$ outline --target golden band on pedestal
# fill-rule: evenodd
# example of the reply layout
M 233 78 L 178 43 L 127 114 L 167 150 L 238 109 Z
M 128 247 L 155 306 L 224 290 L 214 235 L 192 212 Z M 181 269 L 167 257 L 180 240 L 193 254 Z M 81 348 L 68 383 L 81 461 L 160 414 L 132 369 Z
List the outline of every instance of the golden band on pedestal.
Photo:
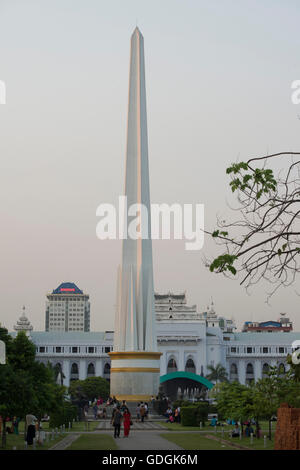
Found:
M 159 360 L 162 353 L 160 352 L 137 351 L 136 351 L 112 351 L 114 352 L 109 352 L 108 354 L 112 360 L 115 359 L 148 359 Z

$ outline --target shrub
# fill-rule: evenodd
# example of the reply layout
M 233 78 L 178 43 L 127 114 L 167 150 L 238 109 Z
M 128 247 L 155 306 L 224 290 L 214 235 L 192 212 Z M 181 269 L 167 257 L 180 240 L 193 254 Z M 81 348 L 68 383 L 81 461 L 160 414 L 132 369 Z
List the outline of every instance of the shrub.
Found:
M 184 407 L 193 406 L 194 404 L 194 403 L 187 400 L 183 400 L 177 399 L 179 400 L 174 401 L 172 405 L 174 410 L 176 408 L 179 406 L 180 407 Z
M 208 403 L 204 402 L 200 404 L 198 404 L 197 409 L 197 424 L 198 426 L 201 421 L 204 427 L 205 423 L 207 420 L 208 419 L 209 407 Z
M 194 406 L 186 406 L 181 408 L 181 422 L 183 426 L 197 426 L 196 407 Z
M 191 406 L 187 406 L 181 407 L 181 421 L 183 426 L 199 426 L 199 425 L 201 421 L 204 425 L 207 419 L 208 413 L 208 404 L 204 402 L 205 403 L 192 404 Z

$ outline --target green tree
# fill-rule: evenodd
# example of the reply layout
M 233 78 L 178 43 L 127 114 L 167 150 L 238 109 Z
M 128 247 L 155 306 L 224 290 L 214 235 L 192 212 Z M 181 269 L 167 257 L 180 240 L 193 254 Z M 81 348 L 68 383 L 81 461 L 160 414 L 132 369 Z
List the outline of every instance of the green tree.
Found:
M 211 365 L 210 365 L 206 368 L 209 370 L 209 374 L 206 375 L 206 378 L 212 382 L 218 383 L 220 382 L 224 382 L 228 381 L 228 375 L 226 369 L 220 363 L 215 366 Z
M 243 385 L 237 382 L 230 383 L 224 382 L 216 385 L 209 394 L 217 401 L 218 412 L 226 419 L 231 419 L 242 422 L 250 418 L 254 418 L 256 422 L 257 432 L 255 433 L 259 439 L 259 420 L 266 419 L 269 423 L 269 439 L 272 439 L 271 428 L 271 418 L 276 415 L 277 410 L 283 401 L 294 407 L 300 407 L 300 386 L 298 377 L 292 368 L 284 375 L 278 367 L 271 367 L 266 377 L 259 380 L 250 386 Z
M 84 380 L 80 380 L 72 381 L 69 388 L 69 393 L 72 399 L 77 401 L 88 400 L 92 400 L 100 396 L 105 400 L 108 398 L 110 389 L 109 384 L 107 380 L 101 377 L 90 377 Z
M 5 423 L 6 418 L 16 416 L 23 418 L 29 413 L 35 414 L 39 420 L 46 413 L 50 413 L 62 407 L 65 391 L 64 387 L 57 386 L 54 379 L 53 369 L 39 362 L 35 361 L 35 346 L 28 338 L 24 332 L 19 332 L 15 339 L 9 339 L 5 331 L 0 331 L 3 339 L 7 345 L 7 363 L 0 366 L 0 413 L 3 419 L 2 447 L 5 447 L 6 443 Z
M 272 417 L 276 415 L 279 406 L 286 391 L 286 380 L 279 377 L 277 367 L 271 367 L 266 377 L 261 379 L 256 383 L 254 388 L 253 403 L 253 413 L 257 416 L 261 418 L 267 419 L 269 423 L 269 434 L 268 436 L 270 440 L 272 439 L 271 426 L 271 421 Z
M 6 345 L 6 354 L 9 354 L 11 349 L 12 343 L 12 339 L 11 335 L 8 334 L 8 330 L 0 326 L 0 340 L 4 341 L 4 342 Z
M 286 402 L 291 406 L 296 407 L 300 407 L 300 390 L 299 383 L 292 370 L 288 371 L 286 374 L 282 374 L 281 368 L 276 367 L 271 367 L 266 377 L 259 380 L 254 386 L 253 405 L 253 411 L 254 415 L 268 420 L 269 424 L 269 431 L 268 438 L 272 439 L 271 426 L 271 418 L 276 415 L 277 410 L 282 402 Z
M 19 370 L 14 370 L 10 364 L 0 366 L 0 381 L 1 385 L 0 390 L 0 414 L 2 417 L 3 422 L 2 431 L 2 447 L 6 447 L 6 418 L 16 416 L 22 417 L 26 414 L 25 410 L 27 406 L 33 404 L 35 398 L 32 383 L 29 376 L 25 371 Z
M 216 390 L 216 397 L 218 413 L 219 413 L 226 419 L 234 420 L 241 423 L 241 428 L 243 433 L 243 422 L 252 416 L 253 394 L 253 388 L 236 382 L 231 383 L 227 382 L 224 382 L 219 384 Z
M 63 380 L 65 379 L 65 375 L 64 375 L 60 364 L 56 364 L 54 367 L 50 362 L 48 364 L 49 366 L 53 371 L 56 383 L 57 383 L 59 375 L 60 377 L 59 383 L 62 387 L 63 385 Z

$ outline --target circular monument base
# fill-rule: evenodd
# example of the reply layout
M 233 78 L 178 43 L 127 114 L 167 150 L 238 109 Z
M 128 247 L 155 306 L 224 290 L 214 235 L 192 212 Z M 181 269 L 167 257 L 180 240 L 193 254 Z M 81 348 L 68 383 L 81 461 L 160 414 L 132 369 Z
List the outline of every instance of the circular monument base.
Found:
M 111 396 L 115 396 L 118 400 L 134 401 L 149 401 L 152 396 L 156 396 L 158 392 L 160 380 L 160 357 L 162 353 L 158 352 L 138 351 L 127 351 L 115 352 L 108 353 L 111 359 L 110 390 Z

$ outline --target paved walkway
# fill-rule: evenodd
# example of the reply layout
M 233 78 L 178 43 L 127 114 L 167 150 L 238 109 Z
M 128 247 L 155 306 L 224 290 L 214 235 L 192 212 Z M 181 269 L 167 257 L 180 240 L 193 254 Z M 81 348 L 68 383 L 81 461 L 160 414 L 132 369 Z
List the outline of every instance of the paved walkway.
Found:
M 72 441 L 73 442 L 80 437 L 80 433 L 70 433 L 64 438 L 48 450 L 64 450 L 71 445 Z

